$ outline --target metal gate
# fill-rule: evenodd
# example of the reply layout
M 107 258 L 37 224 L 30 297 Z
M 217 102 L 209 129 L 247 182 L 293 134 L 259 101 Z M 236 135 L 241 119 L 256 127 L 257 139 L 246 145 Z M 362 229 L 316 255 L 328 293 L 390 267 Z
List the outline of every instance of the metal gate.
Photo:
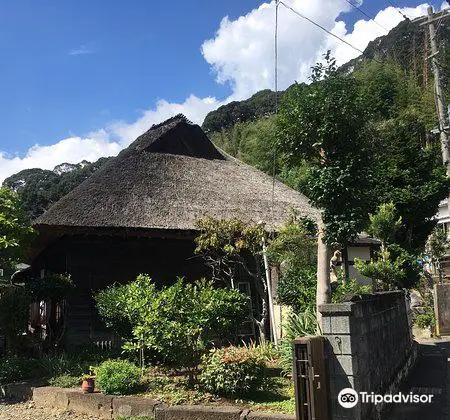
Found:
M 293 340 L 293 377 L 295 389 L 296 414 L 297 420 L 328 420 L 328 379 L 326 373 L 326 368 L 324 347 L 325 339 L 321 336 L 311 336 Z

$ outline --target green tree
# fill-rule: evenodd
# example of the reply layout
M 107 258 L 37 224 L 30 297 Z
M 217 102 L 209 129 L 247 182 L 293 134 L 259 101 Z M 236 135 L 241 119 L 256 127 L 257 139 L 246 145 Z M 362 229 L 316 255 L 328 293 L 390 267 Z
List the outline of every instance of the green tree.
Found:
M 250 280 L 258 296 L 260 310 L 254 320 L 258 328 L 259 336 L 261 341 L 265 341 L 265 329 L 268 321 L 269 311 L 268 294 L 262 255 L 262 243 L 265 233 L 262 226 L 255 224 L 246 224 L 238 220 L 225 220 L 210 218 L 205 218 L 198 222 L 200 233 L 195 240 L 197 246 L 195 252 L 203 257 L 206 264 L 211 268 L 212 276 L 215 281 L 223 282 L 228 286 L 234 287 L 239 270 L 243 271 L 244 275 Z
M 368 232 L 374 237 L 381 241 L 381 247 L 375 258 L 373 258 L 369 263 L 355 258 L 355 265 L 358 271 L 363 275 L 373 279 L 376 290 L 386 290 L 404 288 L 408 288 L 412 286 L 417 282 L 420 270 L 417 260 L 417 256 L 408 252 L 395 242 L 396 235 L 402 226 L 402 218 L 398 216 L 396 209 L 393 203 L 379 205 L 376 214 L 369 215 L 370 221 L 368 228 Z
M 314 309 L 316 298 L 316 282 L 317 246 L 316 230 L 314 223 L 308 220 L 304 219 L 297 220 L 294 214 L 292 218 L 280 230 L 275 238 L 272 239 L 267 249 L 267 254 L 269 261 L 273 266 L 278 267 L 280 277 L 277 284 L 276 297 L 279 304 L 291 306 L 295 313 L 303 312 L 308 309 Z
M 440 201 L 448 196 L 449 183 L 446 178 L 445 169 L 441 162 L 439 151 L 435 147 L 427 145 L 425 127 L 417 111 L 410 109 L 395 118 L 387 120 L 373 126 L 372 138 L 373 144 L 373 164 L 374 184 L 372 192 L 378 203 L 393 203 L 398 214 L 401 218 L 401 226 L 397 229 L 394 242 L 411 254 L 419 255 L 423 252 L 425 244 L 436 223 L 435 217 Z
M 397 64 L 390 60 L 383 61 L 378 58 L 377 60 L 368 61 L 364 62 L 361 66 L 354 74 L 360 83 L 360 92 L 362 100 L 365 102 L 372 121 L 381 121 L 400 116 L 407 108 L 415 109 L 420 113 L 422 120 L 427 122 L 428 128 L 432 128 L 436 118 L 434 108 L 434 102 L 432 94 L 420 87 L 412 75 L 407 73 Z
M 267 117 L 275 112 L 276 93 L 267 89 L 258 92 L 248 99 L 241 101 L 234 101 L 226 105 L 220 107 L 216 110 L 209 113 L 206 117 L 201 128 L 208 134 L 215 132 L 219 132 L 224 129 L 228 129 L 239 123 L 245 123 L 260 118 Z M 282 95 L 282 92 L 277 92 L 279 97 Z
M 173 285 L 158 290 L 149 277 L 141 274 L 135 281 L 125 285 L 114 285 L 98 293 L 94 297 L 100 314 L 108 326 L 121 333 L 126 341 L 123 348 L 127 351 L 140 352 L 142 358 L 149 351 L 157 354 L 159 362 L 188 369 L 192 378 L 195 373 L 197 366 L 206 347 L 214 342 L 225 342 L 235 337 L 236 329 L 248 314 L 248 298 L 235 289 L 213 287 L 212 283 L 204 280 L 189 284 L 180 279 Z M 131 326 L 130 330 L 126 332 L 125 326 Z
M 19 195 L 21 207 L 31 220 L 36 218 L 62 197 L 68 193 L 108 162 L 112 158 L 100 158 L 97 162 L 91 163 L 84 161 L 78 164 L 63 163 L 55 167 L 53 171 L 36 168 L 23 170 L 5 179 L 3 185 L 15 191 Z
M 279 171 L 277 159 L 274 163 L 274 152 L 276 144 L 277 130 L 276 123 L 277 119 L 276 115 L 264 118 L 260 119 L 245 125 L 242 131 L 239 150 L 236 157 L 241 160 L 264 172 L 272 175 L 275 169 L 276 174 Z
M 329 244 L 334 243 L 345 245 L 354 238 L 367 222 L 367 216 L 370 205 L 368 194 L 370 190 L 370 163 L 365 130 L 368 114 L 359 93 L 359 82 L 353 77 L 338 73 L 334 61 L 328 53 L 325 57 L 327 61 L 326 65 L 318 64 L 313 70 L 311 78 L 312 82 L 309 86 L 299 85 L 292 87 L 284 96 L 279 121 L 279 145 L 285 160 L 289 166 L 300 166 L 305 159 L 311 164 L 308 182 L 308 196 L 314 205 L 323 210 L 323 218 L 326 228 L 326 240 Z
M 402 222 L 402 218 L 398 215 L 393 203 L 386 204 L 383 204 L 378 207 L 378 211 L 374 214 L 370 214 L 369 217 L 370 222 L 366 232 L 381 241 L 381 249 L 383 250 L 387 249 L 387 245 L 393 243 L 396 233 L 400 229 Z
M 441 226 L 436 226 L 433 230 L 427 241 L 426 248 L 425 250 L 432 262 L 435 266 L 437 270 L 439 278 L 439 283 L 442 284 L 444 273 L 442 262 L 444 257 L 448 254 L 449 245 L 446 232 L 442 228 Z
M 8 188 L 2 186 L 0 189 L 0 267 L 9 272 L 25 255 L 26 248 L 32 238 L 33 230 L 26 215 L 22 212 L 18 195 Z

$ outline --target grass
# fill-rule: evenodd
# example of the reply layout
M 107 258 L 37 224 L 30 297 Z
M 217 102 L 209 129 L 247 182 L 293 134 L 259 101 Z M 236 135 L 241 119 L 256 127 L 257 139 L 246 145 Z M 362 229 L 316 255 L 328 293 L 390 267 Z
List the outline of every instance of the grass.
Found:
M 292 380 L 285 378 L 272 378 L 267 389 L 265 390 L 255 392 L 242 402 L 244 405 L 254 411 L 261 411 L 278 413 L 291 414 L 295 414 L 295 409 L 294 388 Z
M 256 391 L 241 399 L 235 399 L 220 397 L 207 393 L 200 389 L 191 389 L 187 387 L 187 380 L 183 377 L 158 376 L 154 377 L 149 376 L 145 379 L 147 390 L 143 395 L 156 399 L 170 405 L 179 405 L 183 404 L 194 405 L 199 404 L 220 406 L 221 405 L 234 405 L 254 411 L 261 411 L 277 413 L 292 414 L 295 412 L 293 381 L 285 378 L 272 378 L 268 380 L 264 390 Z

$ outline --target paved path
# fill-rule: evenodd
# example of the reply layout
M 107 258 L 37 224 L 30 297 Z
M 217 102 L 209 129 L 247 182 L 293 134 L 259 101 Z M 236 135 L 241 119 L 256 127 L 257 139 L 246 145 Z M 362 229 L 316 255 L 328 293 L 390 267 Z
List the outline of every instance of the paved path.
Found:
M 19 403 L 14 403 L 0 400 L 0 420 L 96 420 L 99 418 L 97 417 L 79 414 L 72 412 L 64 412 L 60 410 L 56 410 L 47 408 L 40 408 L 35 406 L 33 402 Z
M 450 338 L 430 340 L 420 342 L 418 360 L 408 379 L 401 389 L 402 393 L 427 394 L 433 394 L 433 399 L 431 404 L 399 404 L 393 405 L 393 409 L 386 417 L 387 420 L 450 420 Z

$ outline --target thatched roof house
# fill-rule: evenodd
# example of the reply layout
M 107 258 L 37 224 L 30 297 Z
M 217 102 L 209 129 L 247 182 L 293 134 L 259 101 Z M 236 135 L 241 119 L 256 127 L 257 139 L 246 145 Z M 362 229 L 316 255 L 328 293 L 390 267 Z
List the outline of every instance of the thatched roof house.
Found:
M 264 222 L 271 230 L 285 223 L 294 208 L 299 215 L 315 219 L 318 213 L 309 203 L 306 197 L 263 173 L 225 154 L 213 145 L 198 125 L 191 124 L 184 116 L 178 116 L 154 126 L 88 179 L 55 204 L 34 223 L 40 234 L 34 249 L 32 267 L 36 274 L 47 270 L 58 273 L 69 272 L 77 285 L 77 292 L 70 298 L 66 329 L 68 344 L 102 340 L 108 337 L 97 317 L 92 301 L 92 292 L 113 283 L 133 280 L 140 273 L 149 273 L 156 282 L 174 281 L 178 275 L 193 279 L 209 275 L 202 260 L 194 255 L 196 224 L 198 220 L 207 216 L 223 219 L 236 218 L 246 222 Z
M 317 213 L 306 197 L 263 173 L 223 153 L 214 146 L 199 127 L 190 123 L 182 116 L 178 116 L 152 128 L 140 137 L 108 164 L 55 204 L 35 222 L 39 230 L 47 226 L 74 227 L 109 227 L 175 230 L 194 230 L 198 220 L 206 216 L 229 219 L 234 218 L 249 222 L 265 221 L 270 228 L 284 224 L 292 209 L 296 209 L 301 215 L 315 219 Z

